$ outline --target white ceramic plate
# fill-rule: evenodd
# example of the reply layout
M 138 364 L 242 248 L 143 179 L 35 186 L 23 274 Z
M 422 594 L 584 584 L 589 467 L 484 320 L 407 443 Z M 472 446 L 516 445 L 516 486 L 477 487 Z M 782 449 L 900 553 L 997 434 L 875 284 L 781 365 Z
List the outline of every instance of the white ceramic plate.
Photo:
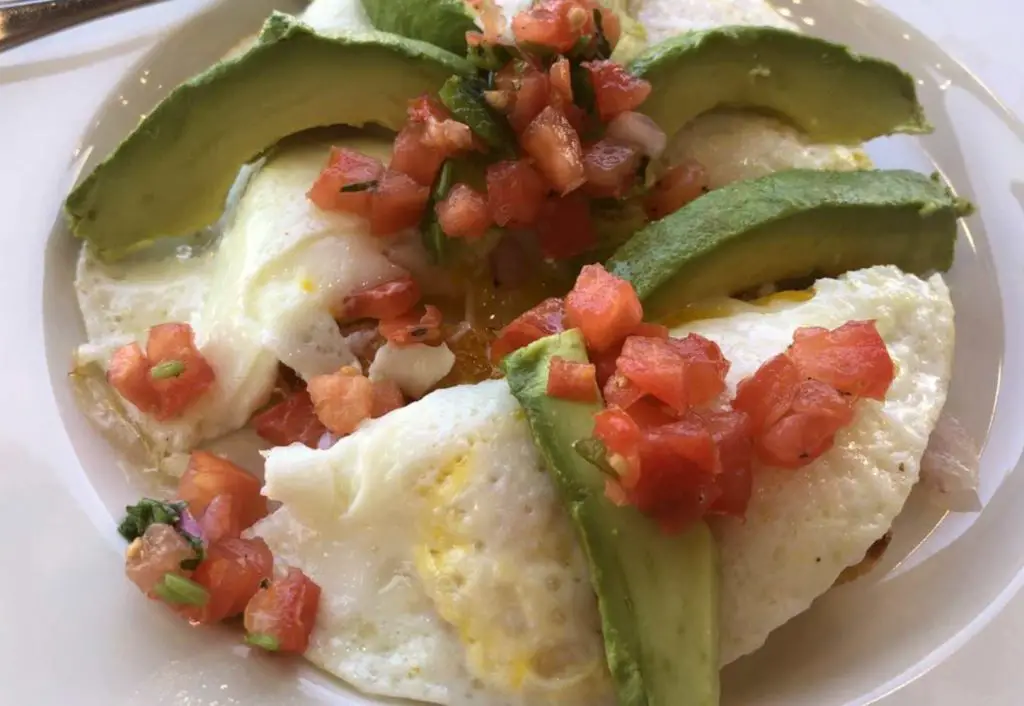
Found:
M 0 584 L 0 620 L 5 638 L 0 653 L 0 703 L 175 705 L 370 703 L 304 664 L 251 656 L 231 630 L 193 630 L 140 598 L 120 573 L 122 546 L 113 519 L 138 492 L 130 473 L 76 410 L 66 377 L 71 349 L 83 338 L 72 286 L 76 244 L 61 224 L 58 205 L 80 169 L 89 169 L 122 138 L 169 88 L 212 62 L 241 37 L 256 29 L 271 7 L 293 10 L 297 3 L 266 0 L 182 1 L 166 15 L 117 19 L 152 31 L 167 15 L 211 6 L 168 37 L 126 74 L 116 56 L 147 40 L 145 35 L 92 34 L 72 51 L 57 39 L 49 41 L 27 65 L 0 59 L 0 193 L 0 228 L 5 250 L 0 262 L 0 312 L 6 325 L 0 379 L 6 397 L 0 428 L 0 534 L 6 577 Z M 957 312 L 957 358 L 949 408 L 985 446 L 983 461 L 983 514 L 942 518 L 915 498 L 897 526 L 896 540 L 883 565 L 869 578 L 828 594 L 810 611 L 775 634 L 763 650 L 726 670 L 724 706 L 867 704 L 880 699 L 943 660 L 993 616 L 1016 590 L 1024 560 L 1024 519 L 1016 509 L 1024 500 L 1024 477 L 1014 473 L 1024 444 L 1024 321 L 1013 305 L 1024 300 L 1024 240 L 1024 129 L 970 73 L 910 25 L 860 0 L 787 0 L 778 6 L 813 32 L 892 59 L 919 77 L 921 98 L 938 130 L 926 139 L 894 138 L 871 146 L 878 164 L 940 171 L 981 209 L 959 241 L 956 264 L 949 277 Z M 32 95 L 25 84 L 81 60 L 84 51 L 98 81 L 120 70 L 123 79 L 91 119 L 61 121 L 64 101 L 82 110 L 84 86 L 65 82 L 64 93 Z M 20 168 L 25 162 L 65 163 L 61 177 L 39 184 L 25 177 L 55 170 Z M 37 121 L 23 110 L 4 120 L 13 99 L 34 101 Z M 69 136 L 83 131 L 78 150 Z M 887 3 L 914 9 L 913 0 Z

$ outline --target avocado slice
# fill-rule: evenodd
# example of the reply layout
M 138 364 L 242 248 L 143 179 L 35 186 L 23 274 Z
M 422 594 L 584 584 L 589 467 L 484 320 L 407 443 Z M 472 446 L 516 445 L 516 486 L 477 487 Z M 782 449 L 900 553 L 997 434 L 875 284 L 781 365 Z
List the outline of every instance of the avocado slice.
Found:
M 696 116 L 720 107 L 741 107 L 773 112 L 791 121 L 816 142 L 857 144 L 882 135 L 894 133 L 926 133 L 932 130 L 917 99 L 913 78 L 891 62 L 855 54 L 843 46 L 822 39 L 778 28 L 751 26 L 729 26 L 685 33 L 653 46 L 632 61 L 629 70 L 650 82 L 654 90 L 641 108 L 671 136 Z
M 362 0 L 363 8 L 375 28 L 379 30 L 430 43 L 461 56 L 467 53 L 466 32 L 480 29 L 475 22 L 476 15 L 463 0 Z
M 890 263 L 917 275 L 952 266 L 958 219 L 972 212 L 971 204 L 954 196 L 938 178 L 906 170 L 834 172 L 811 170 L 790 170 L 747 181 L 740 181 L 712 191 L 665 218 L 645 227 L 614 254 L 606 266 L 610 272 L 631 282 L 643 302 L 646 315 L 659 319 L 670 315 L 684 304 L 713 296 L 734 294 L 759 285 L 811 275 L 835 276 L 849 270 Z
M 436 92 L 452 74 L 471 74 L 474 68 L 463 59 L 424 42 L 376 32 L 323 36 L 286 14 L 274 13 L 266 22 L 255 45 L 242 55 L 221 63 L 178 87 L 149 113 L 117 149 L 71 192 L 64 206 L 73 233 L 91 242 L 101 257 L 113 260 L 164 236 L 190 235 L 217 220 L 240 167 L 282 138 L 310 128 L 338 124 L 361 126 L 372 122 L 397 131 L 405 122 L 407 101 L 425 92 Z
M 604 496 L 604 475 L 574 451 L 573 444 L 592 436 L 594 415 L 602 408 L 597 403 L 587 404 L 551 398 L 546 393 L 549 364 L 555 355 L 570 361 L 587 362 L 587 355 L 581 334 L 576 330 L 542 339 L 508 356 L 503 364 L 511 390 L 524 409 L 537 446 L 575 524 L 588 558 L 591 578 L 598 600 L 608 661 L 621 706 L 717 706 L 719 691 L 718 656 L 718 551 L 709 529 L 702 523 L 679 535 L 668 535 L 634 509 L 617 507 Z

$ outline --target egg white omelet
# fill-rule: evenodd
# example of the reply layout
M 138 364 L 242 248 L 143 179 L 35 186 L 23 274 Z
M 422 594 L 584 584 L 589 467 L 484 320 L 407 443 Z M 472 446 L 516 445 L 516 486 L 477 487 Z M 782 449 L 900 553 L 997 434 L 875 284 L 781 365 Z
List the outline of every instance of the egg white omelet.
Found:
M 266 494 L 285 505 L 255 528 L 282 562 L 301 568 L 324 588 L 324 600 L 308 658 L 366 692 L 448 704 L 614 703 L 605 665 L 598 618 L 585 564 L 564 510 L 545 472 L 523 415 L 502 380 L 440 391 L 368 425 L 325 452 L 293 446 L 268 453 Z M 947 289 L 939 275 L 926 281 L 891 267 L 876 267 L 816 283 L 813 296 L 775 296 L 766 304 L 719 301 L 711 308 L 726 315 L 685 324 L 673 333 L 697 332 L 717 342 L 732 365 L 723 404 L 740 380 L 787 347 L 798 326 L 836 327 L 850 320 L 874 319 L 898 371 L 885 402 L 860 401 L 855 421 L 839 433 L 834 448 L 798 472 L 754 466 L 754 495 L 745 521 L 718 518 L 712 522 L 722 559 L 721 645 L 723 665 L 760 646 L 770 631 L 805 609 L 888 530 L 917 480 L 920 460 L 944 402 L 952 363 L 953 313 Z

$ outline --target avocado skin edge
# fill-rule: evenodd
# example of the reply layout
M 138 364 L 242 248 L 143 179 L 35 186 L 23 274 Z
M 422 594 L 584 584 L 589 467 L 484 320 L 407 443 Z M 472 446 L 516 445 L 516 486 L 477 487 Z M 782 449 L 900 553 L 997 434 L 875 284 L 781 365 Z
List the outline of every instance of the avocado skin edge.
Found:
M 592 436 L 594 414 L 602 409 L 599 403 L 586 404 L 551 398 L 546 393 L 549 362 L 554 355 L 575 362 L 588 361 L 581 334 L 574 330 L 540 340 L 506 357 L 503 364 L 509 386 L 526 413 L 536 445 L 574 523 L 588 558 L 592 584 L 598 599 L 608 663 L 616 687 L 619 706 L 715 706 L 719 703 L 718 634 L 719 606 L 719 571 L 717 547 L 708 527 L 703 522 L 678 535 L 665 535 L 655 523 L 630 507 L 616 507 L 604 495 L 604 476 L 575 452 L 571 443 Z
M 648 48 L 629 64 L 630 71 L 652 83 L 652 95 L 641 108 L 671 136 L 699 114 L 721 107 L 763 109 L 790 121 L 817 143 L 858 144 L 889 133 L 928 134 L 932 129 L 917 98 L 914 78 L 889 61 L 853 53 L 846 47 L 823 39 L 780 28 L 737 25 L 687 32 Z
M 379 30 L 430 43 L 461 56 L 466 54 L 468 47 L 465 36 L 467 31 L 479 30 L 463 0 L 362 0 L 362 5 L 373 26 Z
M 406 102 L 422 93 L 436 91 L 451 74 L 472 74 L 474 69 L 467 61 L 432 45 L 377 31 L 323 36 L 289 15 L 275 12 L 266 22 L 255 45 L 244 54 L 218 64 L 174 89 L 109 156 L 72 190 L 65 203 L 65 214 L 73 234 L 90 242 L 102 259 L 116 260 L 162 237 L 189 235 L 217 221 L 239 168 L 284 137 L 310 128 L 341 124 L 360 127 L 371 122 L 396 131 L 406 121 Z
M 954 196 L 942 181 L 906 170 L 834 172 L 811 170 L 790 170 L 747 181 L 737 182 L 712 191 L 665 218 L 646 226 L 614 254 L 606 265 L 608 271 L 631 282 L 643 302 L 647 315 L 655 320 L 668 318 L 685 304 L 710 297 L 730 295 L 761 285 L 804 276 L 837 276 L 847 271 L 878 265 L 895 265 L 907 272 L 922 275 L 936 270 L 943 271 L 952 266 L 958 219 L 973 212 L 969 203 Z

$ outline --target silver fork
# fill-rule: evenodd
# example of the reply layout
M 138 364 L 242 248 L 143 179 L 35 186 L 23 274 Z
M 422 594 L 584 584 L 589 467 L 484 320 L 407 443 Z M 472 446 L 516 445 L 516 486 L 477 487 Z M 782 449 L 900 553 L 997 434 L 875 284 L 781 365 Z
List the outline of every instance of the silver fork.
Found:
M 8 49 L 72 26 L 108 15 L 145 5 L 157 3 L 165 0 L 15 0 L 14 2 L 0 3 L 0 51 Z

